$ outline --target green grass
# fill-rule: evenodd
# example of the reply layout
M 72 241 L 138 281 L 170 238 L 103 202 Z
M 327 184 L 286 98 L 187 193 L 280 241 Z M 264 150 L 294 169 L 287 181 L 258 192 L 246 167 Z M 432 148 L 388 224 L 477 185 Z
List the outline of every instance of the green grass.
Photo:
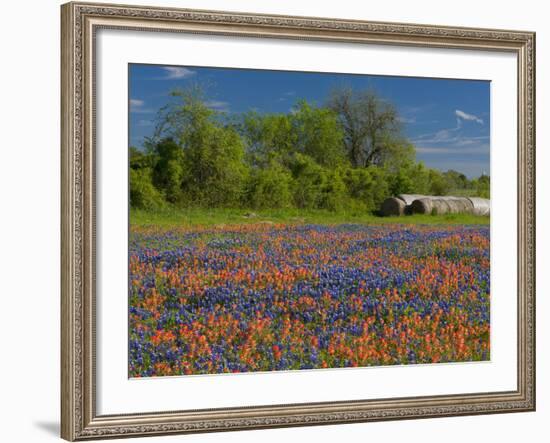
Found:
M 365 224 L 386 224 L 390 223 L 407 224 L 481 224 L 486 225 L 490 223 L 490 218 L 465 214 L 433 215 L 415 215 L 399 217 L 380 217 L 363 211 L 335 212 L 323 210 L 274 209 L 270 210 L 220 209 L 188 208 L 190 209 L 169 209 L 153 212 L 131 209 L 130 214 L 130 222 L 132 226 L 148 226 L 152 225 L 168 227 L 177 226 L 193 226 L 200 225 L 204 226 L 226 224 L 261 223 L 324 224 L 358 223 Z

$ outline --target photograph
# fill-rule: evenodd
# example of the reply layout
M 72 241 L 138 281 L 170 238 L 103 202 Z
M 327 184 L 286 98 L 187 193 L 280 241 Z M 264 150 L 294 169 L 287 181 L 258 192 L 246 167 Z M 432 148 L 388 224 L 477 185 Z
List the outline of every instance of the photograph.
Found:
M 461 79 L 129 63 L 128 68 L 128 378 L 307 370 L 329 370 L 397 365 L 480 364 L 491 361 L 491 198 L 491 80 Z

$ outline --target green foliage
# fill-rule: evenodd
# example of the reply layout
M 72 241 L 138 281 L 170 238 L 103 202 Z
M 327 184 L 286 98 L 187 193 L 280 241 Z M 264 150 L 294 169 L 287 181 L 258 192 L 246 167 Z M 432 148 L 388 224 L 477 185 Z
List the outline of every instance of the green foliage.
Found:
M 171 203 L 175 203 L 179 201 L 182 195 L 183 163 L 183 152 L 178 144 L 177 144 L 170 138 L 161 140 L 155 147 L 156 161 L 153 170 L 153 183 L 162 193 L 167 201 Z
M 489 176 L 485 175 L 481 175 L 478 179 L 473 181 L 472 185 L 473 187 L 476 191 L 476 195 L 485 198 L 490 198 L 490 180 Z
M 409 194 L 415 192 L 415 187 L 411 175 L 407 169 L 400 169 L 389 177 L 390 180 L 389 183 L 392 195 Z
M 190 197 L 192 201 L 200 205 L 215 206 L 225 206 L 238 205 L 242 199 L 248 173 L 248 168 L 244 161 L 244 146 L 236 131 L 231 128 L 221 127 L 213 122 L 209 122 L 200 128 L 200 133 L 192 134 L 184 150 L 185 174 L 183 182 L 183 188 Z
M 240 128 L 248 148 L 249 160 L 253 165 L 263 167 L 274 161 L 278 161 L 288 166 L 296 152 L 309 156 L 322 166 L 342 164 L 347 158 L 343 149 L 343 133 L 336 114 L 329 109 L 313 107 L 305 101 L 300 101 L 290 114 L 260 114 L 256 112 L 250 112 L 245 115 Z
M 343 209 L 347 206 L 347 192 L 344 180 L 338 169 L 334 170 L 329 170 L 324 173 L 325 180 L 321 189 L 321 199 L 318 208 L 321 209 L 326 209 L 332 211 L 339 211 Z
M 291 166 L 292 174 L 295 180 L 295 188 L 294 197 L 295 205 L 299 208 L 313 209 L 321 207 L 322 203 L 322 194 L 327 178 L 322 167 L 315 162 L 308 156 L 301 154 L 296 154 L 293 159 L 293 162 Z
M 292 128 L 294 135 L 294 150 L 310 157 L 320 165 L 332 167 L 343 164 L 346 159 L 345 153 L 342 148 L 344 135 L 335 112 L 326 108 L 315 108 L 303 100 L 298 103 L 290 117 Z
M 223 206 L 240 204 L 243 195 L 248 169 L 244 159 L 245 154 L 243 141 L 234 128 L 223 125 L 217 113 L 206 106 L 202 89 L 197 86 L 186 90 L 177 90 L 172 93 L 174 100 L 162 109 L 159 113 L 155 136 L 147 142 L 157 159 L 154 169 L 154 183 L 162 192 L 169 203 L 184 205 L 198 205 Z
M 244 117 L 241 126 L 241 132 L 248 148 L 248 160 L 253 166 L 264 167 L 269 165 L 274 161 L 278 161 L 284 163 L 288 160 L 292 153 L 297 142 L 297 137 L 293 130 L 291 119 L 289 115 L 281 114 L 271 114 L 263 115 L 256 112 L 248 112 Z
M 275 208 L 287 208 L 292 206 L 292 197 L 293 181 L 291 173 L 276 162 L 272 162 L 267 168 L 255 168 L 250 175 L 247 192 L 247 202 L 251 207 L 256 209 Z
M 346 185 L 344 179 L 340 170 L 327 168 L 320 165 L 309 156 L 297 153 L 294 157 L 291 166 L 292 175 L 294 179 L 294 203 L 296 207 L 306 209 L 326 209 L 332 211 L 337 211 L 346 207 L 348 197 Z
M 159 110 L 157 117 L 157 122 L 154 134 L 151 138 L 146 140 L 147 146 L 153 146 L 161 140 L 169 138 L 182 147 L 189 142 L 189 138 L 195 138 L 194 143 L 200 142 L 203 126 L 208 124 L 217 113 L 205 105 L 205 93 L 204 89 L 201 85 L 193 84 L 185 89 L 176 89 L 171 93 L 172 99 L 169 103 Z
M 384 147 L 380 152 L 378 156 L 378 161 L 379 165 L 384 167 L 392 173 L 404 168 L 410 168 L 416 165 L 416 152 L 414 146 L 406 140 L 396 134 L 392 136 L 387 135 L 383 141 Z
M 324 211 L 341 214 L 372 213 L 378 210 L 383 200 L 389 196 L 404 193 L 443 195 L 453 192 L 461 195 L 489 197 L 490 179 L 486 175 L 472 181 L 457 171 L 440 172 L 415 161 L 415 147 L 400 135 L 397 112 L 393 106 L 370 91 L 357 93 L 350 90 L 335 91 L 327 107 L 318 107 L 301 100 L 286 114 L 263 114 L 249 112 L 243 116 L 228 117 L 208 107 L 204 88 L 193 85 L 186 89 L 173 91 L 171 102 L 159 111 L 154 135 L 145 140 L 145 151 L 130 147 L 130 202 L 132 208 L 148 211 L 163 211 L 167 208 L 253 208 L 259 210 L 301 211 Z
M 454 170 L 449 170 L 445 172 L 444 171 L 443 175 L 451 189 L 467 189 L 471 186 L 466 176 L 463 174 Z
M 422 162 L 418 162 L 420 163 L 412 164 L 406 169 L 413 184 L 411 193 L 422 194 L 429 194 L 431 190 L 430 174 L 430 170 L 426 168 Z
M 154 165 L 154 157 L 146 153 L 141 151 L 135 147 L 131 146 L 129 149 L 129 164 L 130 168 L 137 170 L 145 168 L 152 168 Z
M 130 204 L 132 208 L 142 209 L 152 211 L 162 209 L 165 205 L 162 195 L 153 184 L 151 178 L 151 170 L 147 168 L 139 169 L 130 168 L 129 172 L 130 178 Z
M 432 192 L 430 170 L 426 169 L 423 163 L 406 162 L 400 168 L 394 169 L 389 174 L 388 183 L 391 195 L 408 194 L 429 194 Z
M 348 168 L 345 172 L 344 179 L 347 188 L 347 192 L 350 197 L 361 205 L 364 205 L 365 210 L 373 212 L 378 209 L 383 200 L 389 196 L 389 189 L 386 172 L 383 169 L 375 167 L 369 168 Z
M 396 109 L 391 103 L 382 99 L 371 90 L 355 91 L 349 87 L 342 87 L 332 91 L 327 106 L 338 116 L 344 135 L 345 150 L 351 162 L 354 167 L 367 167 L 373 165 L 381 166 L 394 156 L 395 158 L 396 148 L 400 145 L 395 143 L 395 139 L 400 139 L 400 126 Z
M 430 168 L 429 173 L 429 194 L 439 196 L 446 195 L 450 189 L 449 184 L 441 172 Z

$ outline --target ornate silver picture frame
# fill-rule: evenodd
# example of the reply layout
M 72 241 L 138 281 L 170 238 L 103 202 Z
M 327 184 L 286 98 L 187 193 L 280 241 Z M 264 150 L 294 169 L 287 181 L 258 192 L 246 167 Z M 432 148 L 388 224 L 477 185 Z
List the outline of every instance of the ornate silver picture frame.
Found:
M 61 437 L 70 441 L 90 439 L 283 427 L 529 411 L 535 411 L 535 34 L 531 32 L 372 22 L 335 19 L 296 17 L 71 2 L 61 7 L 62 35 L 61 45 L 62 101 L 61 252 L 62 273 L 61 316 Z M 129 411 L 116 415 L 98 415 L 96 411 L 96 248 L 96 183 L 98 179 L 95 163 L 96 73 L 95 68 L 96 34 L 99 29 L 146 32 L 186 33 L 235 37 L 256 37 L 287 40 L 304 40 L 337 43 L 375 44 L 429 48 L 460 49 L 513 53 L 517 58 L 517 159 L 518 206 L 517 219 L 517 326 L 517 389 L 503 392 L 486 392 L 446 395 L 286 404 L 136 413 Z

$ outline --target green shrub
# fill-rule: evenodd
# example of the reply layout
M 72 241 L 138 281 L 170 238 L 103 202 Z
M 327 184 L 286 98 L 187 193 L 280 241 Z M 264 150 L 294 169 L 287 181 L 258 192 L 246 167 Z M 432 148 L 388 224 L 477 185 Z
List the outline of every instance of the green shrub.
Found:
M 296 207 L 304 209 L 315 209 L 321 207 L 322 199 L 322 190 L 327 180 L 323 168 L 319 165 L 309 156 L 301 154 L 295 154 L 291 164 L 292 174 L 294 178 L 294 202 Z
M 390 194 L 394 195 L 416 193 L 413 181 L 408 171 L 404 169 L 400 169 L 399 171 L 394 174 L 390 175 L 389 182 Z
M 450 189 L 449 182 L 445 178 L 442 173 L 433 169 L 429 169 L 429 194 L 439 196 L 447 195 Z
M 246 203 L 256 209 L 287 208 L 292 206 L 292 190 L 293 180 L 291 174 L 278 163 L 274 163 L 264 169 L 255 169 L 250 176 L 247 192 Z
M 390 191 L 386 172 L 381 168 L 375 166 L 367 168 L 348 168 L 345 172 L 344 179 L 349 197 L 355 202 L 359 202 L 360 205 L 364 205 L 365 209 L 369 211 L 373 211 L 379 208 L 383 200 L 388 197 Z M 358 204 L 354 202 L 354 207 Z
M 430 170 L 425 167 L 422 163 L 406 162 L 399 168 L 395 168 L 390 174 L 389 172 L 388 182 L 390 194 L 394 196 L 401 194 L 426 194 L 430 193 Z
M 218 123 L 209 121 L 190 135 L 184 146 L 184 175 L 182 188 L 194 204 L 210 207 L 222 207 L 237 206 L 242 202 L 248 175 L 248 167 L 244 160 L 244 147 L 240 136 L 230 127 L 222 127 Z
M 163 208 L 166 204 L 161 194 L 153 184 L 151 178 L 151 170 L 147 168 L 135 170 L 130 168 L 130 204 L 132 208 L 135 208 L 149 210 L 155 210 Z
M 477 180 L 474 180 L 476 195 L 483 198 L 490 198 L 490 180 L 489 176 L 485 175 L 481 175 Z
M 324 172 L 324 182 L 321 188 L 321 194 L 319 204 L 319 209 L 327 209 L 331 211 L 336 211 L 341 210 L 346 207 L 348 198 L 347 197 L 347 192 L 345 184 L 339 170 L 329 171 L 331 170 Z
M 171 139 L 167 138 L 162 140 L 155 146 L 156 160 L 152 175 L 152 182 L 162 193 L 167 201 L 171 203 L 177 203 L 182 197 L 182 189 L 181 189 L 183 174 L 183 153 L 181 147 Z
M 321 108 L 310 105 L 306 101 L 302 100 L 296 104 L 290 117 L 295 140 L 294 150 L 310 157 L 318 164 L 328 168 L 333 168 L 346 162 L 346 155 L 343 143 L 343 139 L 344 135 L 336 113 L 326 108 Z

